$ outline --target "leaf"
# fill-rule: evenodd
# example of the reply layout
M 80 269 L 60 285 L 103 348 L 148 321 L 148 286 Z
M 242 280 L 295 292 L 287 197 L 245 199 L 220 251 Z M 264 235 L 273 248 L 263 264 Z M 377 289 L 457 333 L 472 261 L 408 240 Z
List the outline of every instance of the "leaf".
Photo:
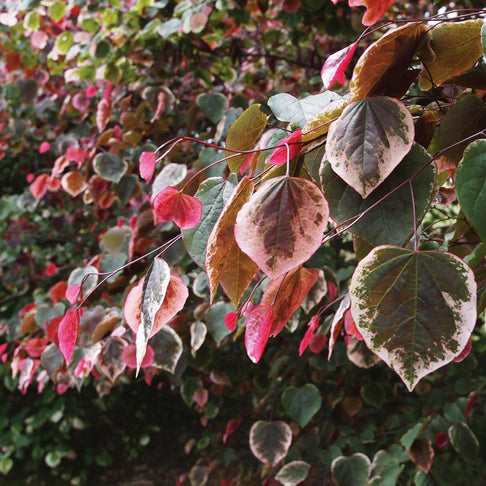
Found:
M 247 354 L 253 363 L 258 363 L 262 355 L 268 341 L 272 327 L 273 315 L 273 310 L 271 306 L 265 305 L 260 305 L 252 308 L 247 317 L 245 325 L 245 346 Z
M 53 343 L 47 346 L 44 350 L 41 356 L 41 362 L 42 366 L 47 372 L 50 378 L 54 381 L 58 371 L 64 361 L 64 357 L 62 353 L 56 345 Z
M 332 477 L 337 486 L 366 486 L 370 472 L 370 461 L 368 457 L 361 453 L 356 453 L 349 457 L 340 456 L 333 460 L 331 465 Z
M 76 309 L 68 309 L 65 314 L 59 325 L 58 330 L 59 348 L 63 355 L 67 364 L 69 364 L 71 358 L 74 350 L 79 333 L 79 311 Z
M 202 268 L 204 268 L 207 248 L 209 237 L 222 211 L 226 202 L 234 190 L 235 184 L 220 177 L 214 177 L 206 180 L 200 184 L 195 196 L 202 204 L 202 213 L 201 218 L 195 227 L 190 229 L 184 229 L 182 232 L 183 242 L 191 258 Z
M 223 111 L 227 103 L 226 97 L 221 94 L 217 93 L 218 94 L 202 94 L 197 97 L 196 102 L 199 107 L 204 114 L 215 124 L 219 122 L 223 115 Z
M 253 184 L 248 177 L 244 177 L 233 191 L 214 225 L 207 242 L 206 257 L 205 265 L 210 285 L 210 300 L 213 301 L 219 283 L 235 307 L 237 307 L 243 295 L 258 269 L 251 259 L 241 251 L 235 240 L 234 229 L 238 213 L 243 205 L 248 201 L 253 190 Z
M 150 339 L 150 345 L 154 351 L 154 357 L 153 366 L 157 368 L 165 370 L 172 374 L 174 374 L 177 364 L 182 354 L 183 348 L 182 342 L 178 334 L 169 326 L 165 326 L 154 336 Z
M 170 280 L 170 269 L 167 263 L 161 258 L 155 258 L 149 268 L 144 278 L 142 290 L 140 315 L 141 317 L 141 325 L 137 327 L 136 342 L 136 351 L 137 375 L 145 355 L 149 338 L 153 335 L 155 317 L 162 305 L 164 301 Z
M 187 166 L 183 164 L 170 163 L 166 165 L 156 177 L 152 185 L 152 201 L 156 196 L 156 195 L 168 186 L 176 187 L 179 184 L 184 180 L 187 174 Z
M 268 422 L 270 421 L 258 421 L 251 426 L 250 433 L 250 448 L 252 452 L 257 459 L 265 464 L 272 466 L 276 464 L 285 457 L 289 449 L 292 439 L 292 432 L 288 424 L 282 421 Z
M 307 261 L 320 246 L 329 215 L 328 205 L 319 189 L 312 183 L 304 179 L 281 176 L 264 182 L 259 189 L 242 208 L 238 214 L 235 229 L 235 237 L 239 247 L 245 253 L 271 278 L 275 278 Z
M 64 191 L 70 195 L 70 196 L 75 197 L 84 192 L 88 186 L 81 172 L 77 171 L 70 171 L 63 175 L 61 181 L 61 185 Z
M 426 25 L 419 23 L 412 23 L 390 30 L 367 48 L 358 61 L 354 69 L 352 78 L 350 82 L 351 100 L 356 101 L 367 97 L 386 96 L 400 98 L 405 94 L 413 80 L 417 77 L 417 70 L 409 70 L 418 47 L 426 33 Z
M 102 350 L 98 358 L 98 365 L 102 373 L 113 383 L 114 383 L 119 375 L 124 371 L 126 366 L 123 360 L 123 351 L 127 345 L 126 341 L 119 337 L 109 337 L 105 342 Z
M 415 439 L 411 447 L 408 452 L 410 458 L 417 468 L 424 472 L 425 474 L 429 473 L 432 466 L 434 455 L 435 455 L 431 440 L 427 437 Z
M 173 318 L 183 308 L 189 293 L 181 278 L 176 276 L 171 275 L 164 299 L 160 308 L 155 315 L 153 326 L 149 337 L 152 337 L 163 328 L 163 326 Z M 125 320 L 133 332 L 137 333 L 139 327 L 142 319 L 141 314 L 141 308 L 144 279 L 143 277 L 136 286 L 131 289 L 127 297 L 123 309 Z
M 156 152 L 149 152 L 145 151 L 140 154 L 139 160 L 139 168 L 141 177 L 148 183 L 149 183 L 153 176 L 155 170 L 156 160 Z
M 413 143 L 414 127 L 412 117 L 404 105 L 394 99 L 386 97 L 378 97 L 359 101 L 352 103 L 345 108 L 339 119 L 330 125 L 326 147 L 326 156 L 333 169 L 346 183 L 352 187 L 364 198 L 374 191 L 400 162 L 411 148 Z
M 287 137 L 282 138 L 278 143 L 277 147 L 272 153 L 268 161 L 271 165 L 282 165 L 293 159 L 300 153 L 302 142 L 302 130 L 297 130 Z
M 231 333 L 231 331 L 226 325 L 226 316 L 234 310 L 233 305 L 225 302 L 217 302 L 209 308 L 204 317 L 204 321 L 211 335 L 216 342 L 217 346 L 219 346 L 225 337 Z
M 283 486 L 294 486 L 301 483 L 307 478 L 310 468 L 310 464 L 304 461 L 292 461 L 281 468 L 275 477 Z
M 253 104 L 241 114 L 231 126 L 227 136 L 225 145 L 227 149 L 242 151 L 248 151 L 252 150 L 267 126 L 267 116 L 261 110 L 261 104 Z M 238 172 L 248 154 L 244 154 L 232 158 L 227 161 L 228 166 L 231 172 Z
M 367 486 L 387 486 L 396 484 L 399 476 L 404 468 L 404 465 L 400 465 L 399 460 L 383 450 L 379 450 L 375 455 L 371 467 L 371 472 L 370 476 L 371 478 Z
M 486 140 L 479 140 L 470 144 L 464 152 L 464 156 L 459 165 L 455 173 L 455 187 L 458 200 L 464 213 L 471 222 L 481 239 L 486 242 L 486 189 L 484 183 L 486 176 Z
M 202 204 L 197 198 L 182 193 L 170 186 L 167 187 L 157 194 L 153 201 L 153 207 L 158 222 L 166 222 L 173 221 L 182 229 L 187 229 L 194 228 L 200 220 L 202 215 Z
M 415 214 L 412 201 L 412 197 L 409 184 L 403 186 L 361 217 L 354 225 L 350 227 L 350 231 L 360 236 L 373 245 L 387 244 L 402 245 L 413 235 L 415 215 L 419 224 L 427 210 L 435 189 L 435 166 L 430 164 L 413 179 L 412 184 L 415 202 Z M 325 197 L 328 202 L 331 217 L 338 225 L 359 216 L 405 181 L 430 161 L 430 155 L 420 146 L 415 143 L 411 150 L 393 171 L 370 196 L 364 199 L 357 192 L 334 173 L 327 161 L 323 160 L 321 167 L 321 179 Z
M 336 81 L 343 86 L 345 85 L 345 72 L 349 65 L 352 59 L 358 45 L 358 40 L 348 46 L 330 55 L 326 60 L 321 70 L 321 76 L 325 90 L 329 90 Z
M 96 125 L 99 132 L 102 133 L 107 124 L 111 115 L 112 110 L 110 102 L 104 98 L 100 100 L 97 106 L 96 117 Z
M 314 315 L 308 324 L 308 328 L 303 338 L 300 343 L 299 348 L 299 358 L 307 348 L 313 336 L 319 325 L 319 319 L 318 315 Z
M 433 28 L 429 34 L 429 42 L 426 48 L 434 52 L 432 57 L 425 55 L 425 46 L 419 54 L 423 64 L 422 72 L 419 78 L 419 88 L 424 91 L 431 89 L 435 85 L 440 85 L 451 77 L 460 74 L 474 66 L 483 53 L 481 42 L 481 29 L 483 25 L 483 20 L 478 19 L 459 22 L 449 22 L 441 23 Z
M 268 105 L 277 119 L 283 121 L 294 123 L 299 127 L 303 127 L 311 116 L 322 110 L 331 102 L 341 98 L 338 94 L 331 91 L 327 91 L 317 95 L 309 96 L 300 100 L 287 93 L 280 93 L 269 98 Z
M 191 324 L 190 328 L 190 332 L 191 340 L 190 338 L 191 351 L 191 355 L 195 356 L 197 352 L 203 344 L 205 340 L 207 333 L 207 328 L 204 322 L 196 321 Z
M 52 3 L 51 3 L 48 8 L 48 13 L 50 17 L 54 22 L 58 22 L 64 17 L 66 10 L 66 5 L 64 1 L 56 1 Z
M 473 432 L 466 423 L 459 421 L 451 426 L 448 430 L 448 434 L 452 445 L 458 454 L 464 459 L 468 461 L 472 461 L 477 458 L 479 451 L 479 441 Z
M 318 279 L 318 273 L 316 270 L 300 267 L 288 272 L 284 275 L 272 280 L 268 283 L 261 300 L 261 305 L 271 306 L 273 310 L 273 321 L 271 329 L 271 335 L 274 336 L 278 335 L 297 309 L 299 308 L 307 295 Z
M 98 282 L 98 269 L 93 266 L 85 266 L 87 267 L 74 269 L 69 276 L 68 281 L 68 288 L 66 292 L 66 296 L 73 306 L 79 295 L 75 295 L 79 291 L 76 287 L 82 285 L 82 291 L 83 297 L 86 297 L 96 286 Z M 74 303 L 71 301 L 70 297 L 74 298 Z
M 225 325 L 231 332 L 235 330 L 237 324 L 238 318 L 238 312 L 230 312 L 225 316 L 224 321 Z
M 136 344 L 130 344 L 123 349 L 122 357 L 123 361 L 128 368 L 135 369 L 137 368 L 136 353 Z M 142 368 L 146 368 L 152 365 L 154 358 L 154 352 L 152 346 L 147 346 L 147 351 L 142 362 L 140 366 Z
M 396 0 L 349 0 L 349 7 L 361 6 L 365 6 L 367 10 L 366 11 L 362 19 L 362 25 L 369 26 L 375 24 L 382 17 L 386 11 Z
M 102 179 L 116 183 L 120 182 L 120 181 L 127 171 L 128 164 L 117 155 L 109 152 L 97 154 L 93 162 L 93 169 Z
M 457 164 L 463 156 L 465 148 L 474 140 L 471 139 L 463 143 L 458 143 L 486 128 L 486 108 L 481 99 L 475 94 L 469 93 L 460 97 L 457 102 L 448 112 L 442 121 L 439 129 L 438 148 L 441 150 L 457 143 L 457 145 L 444 153 L 447 158 L 452 160 Z
M 318 389 L 314 384 L 308 383 L 299 388 L 295 387 L 287 387 L 282 394 L 281 400 L 284 410 L 287 415 L 298 423 L 300 427 L 304 427 L 309 423 L 312 418 L 320 409 L 322 405 L 322 399 Z
M 369 348 L 388 364 L 400 377 L 410 392 L 421 378 L 453 360 L 462 350 L 468 341 L 476 321 L 476 285 L 472 271 L 462 260 L 451 254 L 432 251 L 415 252 L 407 249 L 390 246 L 382 246 L 374 249 L 359 263 L 352 278 L 350 288 L 352 314 L 358 329 Z
M 317 271 L 318 275 L 318 279 L 316 283 L 312 286 L 309 292 L 302 303 L 302 307 L 306 313 L 309 313 L 312 309 L 318 305 L 327 293 L 328 291 L 327 283 L 324 270 L 318 269 Z
M 333 320 L 331 324 L 330 331 L 330 336 L 328 357 L 328 361 L 330 360 L 336 343 L 344 323 L 344 316 L 345 312 L 349 309 L 350 305 L 350 300 L 349 295 L 350 294 L 346 293 L 341 301 L 339 306 L 337 310 L 334 315 Z

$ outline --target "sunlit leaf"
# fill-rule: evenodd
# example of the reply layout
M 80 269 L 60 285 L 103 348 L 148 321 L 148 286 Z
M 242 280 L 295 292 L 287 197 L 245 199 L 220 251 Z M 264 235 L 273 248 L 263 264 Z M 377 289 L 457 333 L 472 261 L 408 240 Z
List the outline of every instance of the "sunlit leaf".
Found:
M 153 201 L 153 206 L 156 217 L 159 222 L 166 222 L 173 221 L 182 229 L 187 229 L 194 228 L 200 220 L 202 215 L 202 203 L 197 198 L 185 194 L 170 186 L 168 186 L 157 194 Z
M 363 100 L 352 103 L 345 108 L 339 119 L 330 126 L 326 148 L 326 156 L 334 171 L 349 185 L 365 198 L 382 183 L 385 178 L 390 174 L 412 147 L 414 131 L 413 119 L 406 107 L 395 99 L 387 97 L 378 97 Z
M 307 261 L 320 246 L 329 215 L 328 205 L 319 189 L 311 182 L 303 179 L 282 176 L 267 180 L 242 208 L 238 214 L 235 229 L 235 237 L 239 247 L 271 278 L 275 278 Z
M 292 432 L 290 428 L 285 422 L 281 421 L 270 422 L 266 421 L 259 421 L 254 423 L 250 430 L 250 449 L 257 459 L 265 464 L 273 466 L 283 459 L 286 455 L 289 449 L 292 439 Z
M 349 0 L 349 7 L 362 6 L 366 6 L 366 11 L 362 19 L 362 25 L 369 26 L 375 24 L 382 17 L 386 11 L 396 0 Z
M 408 389 L 412 390 L 421 378 L 453 360 L 462 351 L 470 336 L 476 322 L 476 285 L 472 271 L 456 255 L 432 251 L 417 252 L 399 247 L 384 246 L 373 249 L 359 264 L 352 278 L 350 289 L 352 314 L 357 327 L 368 347 L 382 359 L 401 377 Z
M 336 82 L 344 86 L 345 82 L 345 72 L 350 63 L 358 45 L 357 41 L 330 55 L 326 60 L 321 70 L 321 76 L 323 83 L 325 89 L 329 89 Z

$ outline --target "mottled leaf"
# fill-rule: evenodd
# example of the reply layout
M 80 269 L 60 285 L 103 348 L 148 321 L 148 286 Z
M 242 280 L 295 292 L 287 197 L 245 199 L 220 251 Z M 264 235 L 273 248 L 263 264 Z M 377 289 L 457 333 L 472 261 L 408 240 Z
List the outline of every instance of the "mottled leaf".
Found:
M 430 438 L 425 437 L 415 439 L 410 448 L 408 452 L 410 458 L 417 468 L 424 472 L 424 473 L 428 474 L 432 466 L 434 455 L 435 455 Z
M 301 483 L 307 478 L 310 468 L 310 464 L 304 461 L 296 460 L 298 461 L 293 461 L 287 464 L 281 468 L 275 477 L 283 486 L 293 486 L 297 485 Z
M 276 464 L 285 457 L 289 449 L 292 439 L 292 432 L 290 428 L 285 422 L 281 421 L 270 422 L 268 421 L 258 421 L 251 426 L 250 435 L 250 449 L 257 459 L 265 464 L 272 466 Z
M 195 356 L 197 352 L 203 344 L 205 340 L 207 333 L 207 328 L 204 322 L 196 321 L 191 324 L 190 328 L 190 332 L 191 340 L 190 338 L 191 351 L 191 355 Z
M 178 334 L 169 326 L 164 326 L 156 335 L 151 338 L 150 345 L 154 351 L 154 357 L 153 366 L 157 368 L 165 370 L 172 374 L 173 374 L 183 350 L 183 346 L 182 341 Z
M 470 336 L 476 322 L 476 285 L 472 271 L 462 260 L 451 254 L 432 251 L 417 252 L 399 247 L 382 246 L 372 250 L 359 264 L 352 278 L 350 289 L 352 314 L 358 328 L 368 347 L 389 365 L 401 378 L 411 392 L 421 378 L 451 361 L 462 351 Z
M 364 198 L 377 188 L 399 163 L 412 147 L 414 131 L 413 119 L 405 106 L 395 99 L 387 97 L 378 97 L 363 100 L 352 103 L 345 108 L 339 119 L 330 126 L 326 148 L 326 156 L 333 169 L 346 183 L 352 187 Z
M 371 464 L 369 458 L 365 455 L 361 453 L 356 453 L 349 457 L 340 456 L 333 460 L 331 465 L 332 477 L 337 486 L 366 486 L 370 472 L 370 468 Z
M 128 166 L 129 165 L 117 155 L 109 152 L 97 154 L 93 162 L 93 169 L 102 179 L 113 182 L 118 183 L 126 173 Z
M 331 324 L 330 331 L 330 335 L 328 356 L 328 360 L 330 360 L 336 343 L 344 323 L 344 316 L 345 312 L 349 309 L 350 305 L 350 298 L 348 293 L 346 293 L 341 301 L 339 306 L 337 310 L 334 315 L 333 320 Z
M 357 41 L 330 55 L 326 60 L 321 70 L 321 76 L 325 90 L 329 89 L 336 81 L 343 86 L 345 83 L 345 72 L 350 63 L 358 45 Z
M 103 374 L 113 383 L 116 379 L 124 370 L 126 366 L 123 360 L 123 352 L 128 343 L 119 337 L 109 337 L 105 342 L 102 350 L 98 358 L 98 365 Z
M 287 416 L 288 416 L 298 423 L 300 427 L 305 427 L 316 413 L 319 411 L 322 405 L 322 399 L 318 388 L 313 384 L 308 383 L 299 388 L 295 387 L 287 387 L 283 393 L 281 399 L 284 410 Z
M 245 346 L 247 354 L 253 363 L 258 363 L 262 355 L 268 341 L 272 327 L 273 321 L 273 310 L 271 306 L 267 305 L 260 305 L 252 308 L 247 317 L 245 324 Z
M 265 181 L 259 189 L 242 208 L 238 214 L 235 229 L 235 237 L 239 247 L 271 278 L 275 278 L 307 261 L 320 246 L 329 215 L 328 205 L 319 189 L 311 182 L 304 179 L 281 176 Z

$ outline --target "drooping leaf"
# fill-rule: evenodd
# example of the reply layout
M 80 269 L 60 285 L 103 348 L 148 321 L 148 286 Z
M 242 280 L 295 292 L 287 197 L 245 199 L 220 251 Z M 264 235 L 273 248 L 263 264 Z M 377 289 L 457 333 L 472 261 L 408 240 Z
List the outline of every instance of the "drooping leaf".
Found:
M 300 267 L 290 271 L 285 274 L 270 281 L 265 289 L 264 293 L 261 300 L 261 305 L 271 306 L 273 310 L 273 320 L 270 334 L 274 336 L 278 335 L 297 309 L 301 306 L 302 302 L 318 279 L 318 274 L 316 270 Z
M 201 218 L 195 227 L 182 230 L 183 241 L 186 248 L 192 259 L 202 268 L 204 268 L 209 237 L 221 213 L 226 202 L 230 196 L 235 186 L 231 181 L 228 181 L 221 177 L 214 177 L 206 180 L 200 184 L 195 196 L 202 204 L 202 213 Z
M 374 24 L 383 16 L 386 11 L 396 0 L 349 0 L 349 7 L 362 6 L 366 6 L 366 11 L 362 19 L 362 25 L 369 26 Z
M 88 186 L 81 172 L 79 171 L 70 171 L 63 175 L 61 181 L 61 185 L 64 191 L 73 197 L 75 197 L 82 193 Z
M 242 208 L 238 214 L 235 229 L 235 237 L 239 247 L 271 278 L 275 278 L 307 261 L 320 246 L 329 215 L 328 205 L 319 189 L 312 183 L 304 179 L 281 176 L 265 181 L 259 189 Z
M 260 461 L 271 466 L 275 465 L 285 457 L 289 449 L 292 439 L 292 432 L 288 424 L 282 421 L 268 422 L 270 421 L 258 421 L 250 428 L 250 448 L 255 457 Z
M 93 162 L 93 169 L 102 179 L 113 182 L 118 183 L 125 174 L 128 168 L 128 164 L 117 155 L 109 152 L 97 154 Z
M 113 383 L 114 383 L 119 375 L 124 371 L 126 366 L 123 360 L 123 351 L 127 345 L 126 341 L 119 337 L 109 337 L 105 342 L 102 350 L 98 357 L 98 365 L 103 374 Z
M 235 189 L 227 201 L 212 230 L 207 241 L 206 258 L 206 268 L 210 285 L 211 302 L 213 300 L 219 283 L 232 302 L 235 307 L 237 307 L 243 295 L 258 269 L 254 262 L 245 254 L 241 251 L 235 240 L 234 229 L 238 212 L 248 200 L 253 190 L 253 183 L 245 176 Z
M 295 387 L 287 387 L 283 393 L 281 399 L 284 410 L 287 415 L 298 423 L 300 427 L 305 427 L 316 413 L 319 411 L 322 405 L 322 399 L 318 389 L 314 384 L 308 383 L 299 388 Z
M 145 151 L 140 154 L 139 160 L 139 168 L 141 177 L 148 183 L 149 183 L 153 176 L 155 170 L 156 160 L 156 152 L 151 152 Z
M 349 309 L 350 305 L 350 298 L 348 293 L 346 293 L 341 301 L 339 306 L 334 316 L 331 324 L 330 333 L 329 347 L 328 356 L 328 360 L 330 360 L 336 343 L 344 323 L 344 318 L 345 312 Z
M 253 149 L 266 127 L 267 123 L 267 116 L 260 110 L 261 104 L 253 104 L 240 115 L 230 128 L 227 136 L 225 146 L 229 149 L 243 151 L 249 151 Z M 246 153 L 227 160 L 228 166 L 231 172 L 238 172 L 247 157 Z
M 413 143 L 414 128 L 412 116 L 402 103 L 389 97 L 378 97 L 363 100 L 352 103 L 345 108 L 339 119 L 330 126 L 326 148 L 326 156 L 333 169 L 341 178 L 364 198 L 374 191 L 393 170 L 410 150 Z
M 424 67 L 419 79 L 419 88 L 425 91 L 432 88 L 433 84 L 440 85 L 451 77 L 460 74 L 474 66 L 483 53 L 481 41 L 481 29 L 483 25 L 483 20 L 478 19 L 459 22 L 450 22 L 440 23 L 432 29 L 428 36 L 429 41 L 420 54 Z M 423 54 L 426 49 L 433 52 L 432 56 Z
M 433 460 L 435 454 L 432 445 L 432 443 L 429 437 L 422 437 L 414 440 L 408 452 L 410 458 L 417 468 L 418 468 L 426 474 L 429 473 L 432 466 Z
M 321 70 L 321 76 L 325 90 L 329 89 L 336 82 L 344 86 L 345 82 L 345 72 L 351 61 L 358 45 L 358 40 L 348 46 L 334 53 L 327 58 Z
M 275 477 L 283 486 L 294 486 L 299 484 L 304 481 L 307 477 L 310 469 L 310 464 L 304 461 L 293 461 L 287 464 L 281 468 Z
M 356 64 L 350 84 L 351 98 L 353 102 L 367 97 L 382 96 L 388 96 L 400 98 L 405 94 L 411 83 L 417 77 L 418 71 L 409 69 L 418 47 L 426 32 L 426 25 L 419 23 L 412 23 L 390 30 L 367 48 Z
M 58 332 L 59 344 L 59 348 L 65 358 L 67 365 L 70 362 L 79 333 L 79 311 L 76 309 L 68 309 L 65 315 L 59 324 Z
M 462 260 L 451 254 L 432 251 L 419 252 L 392 246 L 384 246 L 373 249 L 359 264 L 352 278 L 350 289 L 352 314 L 358 328 L 368 347 L 389 365 L 401 378 L 411 392 L 421 378 L 451 361 L 461 352 L 470 336 L 476 322 L 476 285 L 472 271 Z
M 138 327 L 136 337 L 136 350 L 137 372 L 138 373 L 146 352 L 148 340 L 152 335 L 156 315 L 165 299 L 166 293 L 170 280 L 170 269 L 167 263 L 161 258 L 155 258 L 149 268 L 144 278 L 142 290 L 140 315 L 142 324 Z
M 64 362 L 64 357 L 62 353 L 54 343 L 50 343 L 44 350 L 41 356 L 41 362 L 42 366 L 47 372 L 50 378 L 54 380 L 58 370 Z
M 268 162 L 273 165 L 281 165 L 285 164 L 289 161 L 296 157 L 299 153 L 301 148 L 302 142 L 302 132 L 300 129 L 295 131 L 290 135 L 280 140 L 277 147 L 273 152 Z
M 373 245 L 387 244 L 402 245 L 410 238 L 414 229 L 414 216 L 420 222 L 424 216 L 431 201 L 435 186 L 435 166 L 430 164 L 413 179 L 412 185 L 415 203 L 415 214 L 409 183 L 403 186 L 361 217 L 354 225 L 350 227 L 350 231 L 360 236 Z M 393 171 L 370 196 L 364 199 L 351 187 L 344 182 L 332 169 L 325 159 L 321 166 L 321 179 L 325 198 L 328 202 L 331 217 L 336 223 L 340 224 L 362 214 L 414 174 L 419 169 L 430 161 L 430 155 L 420 146 L 415 144 L 410 151 Z
M 307 348 L 314 334 L 318 327 L 319 323 L 318 319 L 319 319 L 318 315 L 314 315 L 308 324 L 308 328 L 303 338 L 300 343 L 299 348 L 299 356 L 301 356 Z
M 156 217 L 159 222 L 166 222 L 173 221 L 182 229 L 187 229 L 194 228 L 200 220 L 202 215 L 202 203 L 197 198 L 182 193 L 171 186 L 168 186 L 157 194 L 153 201 L 153 206 Z
M 164 326 L 156 335 L 151 338 L 150 345 L 154 351 L 154 358 L 153 365 L 157 368 L 165 370 L 172 374 L 174 374 L 178 361 L 182 354 L 183 348 L 182 340 L 176 332 L 169 326 Z
M 486 176 L 486 140 L 478 140 L 469 145 L 465 151 L 464 156 L 459 165 L 455 173 L 455 187 L 458 200 L 464 213 L 471 222 L 481 239 L 486 242 L 486 189 L 484 183 Z
M 123 349 L 122 358 L 125 364 L 128 368 L 135 369 L 138 367 L 136 359 L 136 344 L 130 344 Z M 146 368 L 152 365 L 154 358 L 154 353 L 153 348 L 149 345 L 147 348 L 146 353 L 139 368 Z
M 185 178 L 187 174 L 187 167 L 185 164 L 169 163 L 164 167 L 156 177 L 152 185 L 152 200 L 164 189 L 169 186 L 175 187 L 182 182 Z
M 268 341 L 272 327 L 273 321 L 273 310 L 271 306 L 267 305 L 260 305 L 252 308 L 247 317 L 245 324 L 245 346 L 248 356 L 253 363 L 258 363 L 262 355 Z

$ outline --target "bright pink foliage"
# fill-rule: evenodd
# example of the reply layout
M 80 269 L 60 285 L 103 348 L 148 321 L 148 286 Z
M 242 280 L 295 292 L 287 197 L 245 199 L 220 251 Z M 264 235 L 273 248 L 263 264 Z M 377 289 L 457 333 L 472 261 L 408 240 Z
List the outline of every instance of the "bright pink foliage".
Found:
M 142 152 L 139 158 L 139 168 L 141 177 L 148 183 L 149 183 L 153 176 L 155 170 L 156 160 L 156 152 L 151 152 L 146 151 Z
M 358 45 L 358 40 L 356 42 L 336 52 L 328 57 L 321 70 L 321 76 L 325 90 L 328 89 L 336 82 L 342 85 L 345 85 L 345 72 L 350 63 Z
M 158 221 L 163 222 L 174 221 L 176 225 L 183 229 L 187 229 L 195 227 L 201 219 L 202 213 L 202 204 L 197 198 L 182 193 L 170 186 L 168 186 L 158 193 L 153 202 L 153 207 Z
M 290 135 L 281 140 L 269 159 L 269 163 L 275 165 L 282 165 L 288 162 L 286 160 L 292 160 L 295 156 L 299 154 L 301 146 L 302 136 L 302 130 L 298 129 Z
M 65 315 L 61 321 L 58 330 L 59 348 L 65 359 L 67 364 L 69 364 L 79 333 L 79 326 L 80 318 L 78 309 L 68 309 Z

